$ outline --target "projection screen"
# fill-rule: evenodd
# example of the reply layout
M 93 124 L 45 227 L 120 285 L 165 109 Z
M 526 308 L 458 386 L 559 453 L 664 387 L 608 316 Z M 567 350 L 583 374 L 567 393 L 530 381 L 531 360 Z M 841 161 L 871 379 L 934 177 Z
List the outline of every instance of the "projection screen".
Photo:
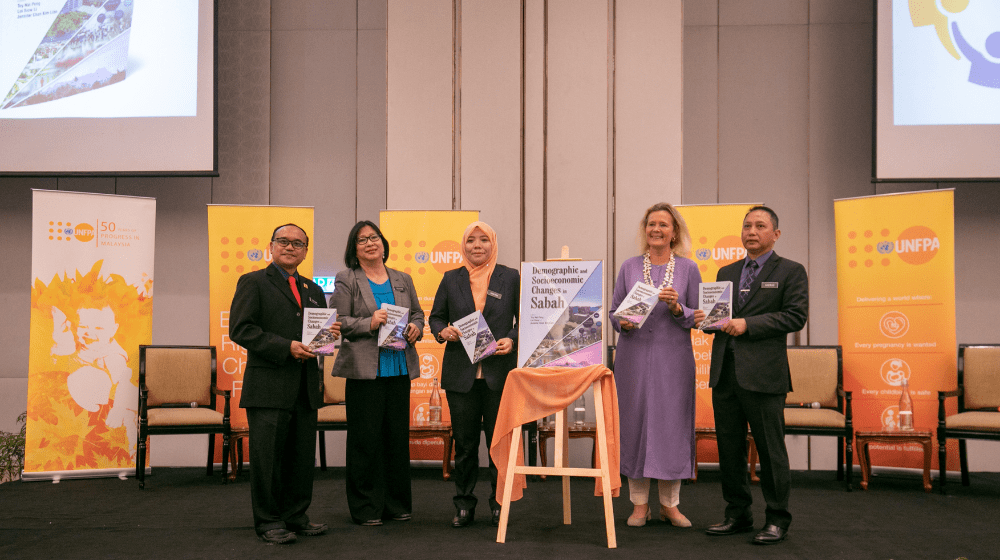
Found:
M 215 64 L 215 6 L 213 0 L 0 0 L 0 175 L 217 175 Z
M 876 27 L 876 99 L 873 173 L 875 180 L 996 180 L 1000 175 L 1000 2 L 993 0 L 877 0 Z

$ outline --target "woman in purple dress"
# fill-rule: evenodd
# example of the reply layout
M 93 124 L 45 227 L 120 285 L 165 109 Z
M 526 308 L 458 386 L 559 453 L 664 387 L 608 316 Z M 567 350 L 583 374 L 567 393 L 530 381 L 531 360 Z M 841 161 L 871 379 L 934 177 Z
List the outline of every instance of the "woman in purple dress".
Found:
M 621 446 L 621 472 L 628 477 L 634 511 L 628 520 L 628 526 L 643 526 L 651 516 L 648 502 L 651 479 L 657 479 L 660 504 L 660 519 L 680 527 L 690 527 L 691 523 L 678 509 L 681 480 L 693 477 L 695 465 L 695 367 L 690 332 L 706 316 L 698 307 L 698 288 L 701 278 L 697 265 L 683 256 L 690 251 L 690 235 L 683 219 L 671 204 L 658 203 L 648 209 L 640 225 L 641 254 L 622 263 L 615 286 L 611 310 L 616 310 L 635 284 L 641 282 L 652 286 L 659 292 L 658 300 L 640 329 L 631 322 L 612 318 L 611 323 L 619 333 L 615 361 L 615 374 L 619 401 Z

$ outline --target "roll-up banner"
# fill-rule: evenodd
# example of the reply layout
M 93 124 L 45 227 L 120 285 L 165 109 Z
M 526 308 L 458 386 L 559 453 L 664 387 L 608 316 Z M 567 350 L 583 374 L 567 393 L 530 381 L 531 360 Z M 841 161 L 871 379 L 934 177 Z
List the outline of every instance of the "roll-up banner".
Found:
M 937 391 L 955 389 L 957 376 L 954 240 L 954 190 L 944 189 L 838 200 L 834 201 L 838 292 L 839 343 L 843 347 L 844 389 L 853 392 L 854 426 L 860 430 L 896 429 L 902 379 L 908 379 L 913 405 L 914 428 L 934 432 L 937 422 Z M 871 461 L 877 465 L 923 468 L 923 451 L 918 444 L 896 445 L 870 444 Z M 952 412 L 957 406 L 952 398 Z
M 445 272 L 464 265 L 461 237 L 469 224 L 479 219 L 479 211 L 420 211 L 388 210 L 380 212 L 380 228 L 390 244 L 387 266 L 405 272 L 411 276 L 425 316 L 424 337 L 415 345 L 419 356 L 420 374 L 411 384 L 410 413 L 411 423 L 429 420 L 429 400 L 435 378 L 439 383 L 445 345 L 437 343 L 430 333 L 429 318 L 437 290 Z M 439 439 L 411 440 L 410 455 L 412 460 L 442 460 L 443 442 Z M 442 421 L 450 422 L 447 403 L 442 389 Z
M 33 194 L 30 336 L 24 480 L 120 476 L 134 473 L 137 438 L 139 345 L 151 343 L 152 332 L 155 199 L 147 198 L 37 190 Z
M 681 205 L 675 206 L 687 224 L 692 240 L 691 257 L 698 266 L 703 282 L 714 282 L 719 269 L 746 256 L 740 235 L 743 220 L 748 210 L 756 204 L 742 204 L 694 205 Z M 711 390 L 709 386 L 711 351 L 714 335 L 692 329 L 691 335 L 696 367 L 696 427 L 714 427 L 714 420 Z M 718 462 L 717 448 L 714 442 L 703 442 L 698 451 L 698 461 L 703 462 Z
M 310 249 L 298 269 L 300 275 L 312 278 L 315 241 L 313 234 L 314 212 L 313 207 L 241 206 L 208 205 L 208 217 L 210 344 L 217 347 L 217 383 L 222 390 L 231 390 L 231 425 L 235 427 L 247 427 L 246 412 L 239 405 L 247 354 L 245 349 L 231 341 L 229 337 L 229 312 L 237 282 L 242 275 L 268 266 L 273 261 L 269 250 L 271 234 L 277 226 L 293 223 L 301 227 L 310 238 Z M 221 446 L 216 446 L 216 462 L 222 462 Z

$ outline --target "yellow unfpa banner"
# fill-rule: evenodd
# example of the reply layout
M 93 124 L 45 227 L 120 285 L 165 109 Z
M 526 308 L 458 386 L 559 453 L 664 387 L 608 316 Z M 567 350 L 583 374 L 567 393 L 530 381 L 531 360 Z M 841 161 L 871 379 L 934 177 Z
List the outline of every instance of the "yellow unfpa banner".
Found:
M 914 407 L 913 422 L 917 430 L 933 430 L 937 420 L 937 391 L 955 388 L 957 369 L 954 252 L 954 193 L 950 189 L 835 200 L 836 246 L 838 290 L 839 341 L 843 347 L 844 390 L 853 391 L 855 425 L 862 429 L 892 429 L 897 427 L 902 380 L 907 379 Z M 873 462 L 897 466 L 922 467 L 922 453 L 909 449 L 878 451 L 887 457 L 879 459 L 873 450 Z
M 429 413 L 428 403 L 434 379 L 440 380 L 444 348 L 430 336 L 429 318 L 436 292 L 445 272 L 464 265 L 461 239 L 466 227 L 479 219 L 479 211 L 381 211 L 380 216 L 380 228 L 390 244 L 390 254 L 387 266 L 405 272 L 411 276 L 425 316 L 424 338 L 416 346 L 420 362 L 420 376 L 411 383 L 411 424 L 427 420 Z M 442 442 L 437 439 L 411 442 L 411 459 L 439 459 L 442 454 Z M 449 421 L 446 399 L 442 398 L 442 421 Z
M 272 231 L 278 226 L 293 223 L 303 228 L 310 240 L 310 249 L 314 246 L 313 232 L 314 212 L 313 207 L 236 206 L 208 205 L 210 325 L 210 344 L 217 347 L 217 376 L 219 388 L 232 390 L 231 411 L 231 422 L 234 427 L 247 425 L 245 410 L 239 407 L 243 378 L 247 355 L 245 349 L 232 342 L 229 337 L 229 312 L 237 282 L 243 274 L 264 268 L 272 262 L 269 248 Z M 313 267 L 312 249 L 298 268 L 299 274 L 311 278 Z M 217 446 L 217 460 L 221 460 L 221 446 Z

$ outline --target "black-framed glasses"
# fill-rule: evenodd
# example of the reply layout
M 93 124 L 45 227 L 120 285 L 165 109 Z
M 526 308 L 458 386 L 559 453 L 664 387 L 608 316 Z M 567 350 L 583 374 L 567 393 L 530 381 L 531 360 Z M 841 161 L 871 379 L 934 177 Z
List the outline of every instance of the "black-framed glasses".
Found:
M 359 237 L 356 241 L 357 245 L 361 246 L 365 245 L 369 243 L 377 243 L 381 241 L 381 237 L 375 234 L 365 237 Z
M 286 238 L 277 238 L 272 241 L 281 247 L 288 247 L 290 244 L 294 249 L 299 250 L 307 247 L 308 243 L 296 240 L 290 240 Z

